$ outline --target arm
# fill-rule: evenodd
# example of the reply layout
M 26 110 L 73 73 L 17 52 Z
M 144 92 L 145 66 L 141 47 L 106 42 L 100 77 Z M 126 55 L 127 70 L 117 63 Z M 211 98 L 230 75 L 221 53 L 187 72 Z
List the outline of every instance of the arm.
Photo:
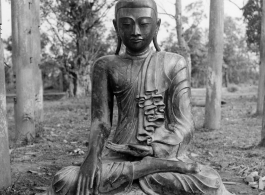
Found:
M 194 125 L 192 117 L 190 101 L 190 85 L 188 73 L 189 73 L 187 64 L 182 56 L 171 53 L 165 53 L 163 66 L 164 70 L 166 76 L 163 78 L 168 78 L 168 84 L 167 89 L 165 92 L 164 100 L 165 106 L 164 115 L 165 119 L 165 123 L 159 127 L 157 127 L 155 132 L 153 135 L 153 142 L 151 143 L 153 150 L 153 156 L 160 158 L 174 158 L 182 155 L 185 151 L 192 137 L 194 129 Z
M 171 85 L 169 89 L 169 93 L 170 99 L 168 102 L 169 104 L 167 109 L 169 120 L 172 125 L 174 130 L 179 132 L 183 136 L 183 140 L 180 146 L 179 151 L 180 153 L 184 152 L 186 147 L 192 139 L 194 130 L 194 123 L 192 114 L 191 110 L 190 95 L 191 94 L 190 89 L 190 83 L 189 72 L 187 64 L 184 58 L 182 56 L 177 62 L 172 70 L 170 75 L 171 79 Z
M 106 67 L 106 62 L 103 58 L 95 62 L 92 75 L 92 83 L 91 120 L 90 139 L 89 143 L 88 152 L 86 158 L 81 166 L 80 171 L 78 183 L 77 195 L 86 193 L 97 194 L 97 192 L 100 180 L 101 164 L 101 159 L 102 151 L 110 133 L 111 129 L 113 106 L 113 96 L 107 72 Z
M 102 151 L 105 143 L 109 136 L 111 130 L 113 110 L 113 95 L 106 66 L 106 62 L 103 58 L 95 62 L 92 74 L 92 85 L 91 108 L 91 120 L 90 139 L 89 143 L 88 154 L 95 155 L 101 158 Z

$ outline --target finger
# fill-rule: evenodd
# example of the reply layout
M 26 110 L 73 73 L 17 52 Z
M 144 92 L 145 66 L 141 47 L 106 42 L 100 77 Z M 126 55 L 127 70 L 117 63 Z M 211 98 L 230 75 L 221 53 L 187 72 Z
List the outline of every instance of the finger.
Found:
M 89 181 L 88 183 L 89 179 L 87 177 L 86 179 L 85 186 L 84 195 L 90 195 L 90 192 L 88 187 L 89 185 Z
M 81 195 L 86 195 L 86 188 L 85 190 L 87 179 L 85 178 L 83 178 L 82 182 Z
M 89 188 L 92 189 L 93 189 L 94 182 L 95 176 L 95 171 L 94 171 L 91 176 L 90 179 L 90 183 Z
M 90 187 L 91 184 L 90 184 L 92 181 L 93 180 L 92 177 L 88 177 L 87 186 L 88 195 L 92 195 L 92 189 Z
M 81 193 L 80 192 L 82 180 L 82 175 L 80 175 L 78 181 L 77 191 L 76 195 L 80 195 Z
M 101 177 L 100 173 L 99 172 L 96 176 L 95 184 L 94 187 L 95 191 L 95 195 L 99 195 L 99 188 Z
M 146 146 L 136 145 L 130 144 L 132 145 L 128 145 L 129 148 L 143 151 L 150 151 L 151 146 L 150 148 L 150 146 Z
M 106 147 L 109 149 L 119 152 L 123 152 L 128 150 L 128 146 L 127 145 L 123 145 L 111 143 L 109 145 L 108 143 Z

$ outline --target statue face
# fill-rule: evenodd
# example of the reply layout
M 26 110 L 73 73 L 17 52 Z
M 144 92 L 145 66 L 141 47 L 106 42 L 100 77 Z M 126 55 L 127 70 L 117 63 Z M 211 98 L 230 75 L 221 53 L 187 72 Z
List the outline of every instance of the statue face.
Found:
M 121 8 L 117 14 L 117 20 L 118 21 L 114 20 L 114 25 L 117 32 L 118 33 L 127 49 L 128 50 L 133 53 L 140 53 L 145 51 L 149 46 L 158 29 L 160 25 L 160 20 L 157 20 L 155 12 L 150 8 Z

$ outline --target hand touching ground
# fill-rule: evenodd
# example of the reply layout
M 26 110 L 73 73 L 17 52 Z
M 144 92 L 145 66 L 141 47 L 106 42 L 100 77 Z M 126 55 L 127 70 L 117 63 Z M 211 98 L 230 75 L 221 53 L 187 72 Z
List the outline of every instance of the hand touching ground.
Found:
M 98 190 L 100 182 L 101 170 L 101 165 L 102 167 L 101 161 L 98 157 L 94 156 L 95 157 L 90 157 L 88 156 L 84 163 L 81 165 L 80 170 L 78 181 L 77 191 L 76 195 L 97 195 L 99 194 Z

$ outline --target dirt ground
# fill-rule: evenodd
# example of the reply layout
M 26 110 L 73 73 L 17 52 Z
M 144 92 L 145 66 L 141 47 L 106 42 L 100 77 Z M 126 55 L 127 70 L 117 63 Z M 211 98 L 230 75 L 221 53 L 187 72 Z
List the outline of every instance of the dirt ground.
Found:
M 26 195 L 41 194 L 50 183 L 53 175 L 62 167 L 70 165 L 74 162 L 82 161 L 87 148 L 90 125 L 90 98 L 84 98 L 82 99 L 64 99 L 53 101 L 45 101 L 45 120 L 42 129 L 38 132 L 40 136 L 36 140 L 34 144 L 25 146 L 13 143 L 14 130 L 13 109 L 12 103 L 8 103 L 8 117 L 10 137 L 12 176 L 12 186 L 4 191 L 0 191 L 0 195 Z M 189 150 L 191 157 L 200 163 L 209 165 L 216 169 L 222 177 L 228 190 L 236 194 L 255 195 L 263 194 L 259 190 L 251 188 L 243 182 L 243 178 L 249 173 L 253 171 L 258 171 L 260 175 L 265 176 L 264 168 L 265 154 L 264 149 L 256 147 L 260 140 L 261 118 L 254 115 L 256 103 L 256 88 L 250 87 L 243 90 L 239 90 L 232 95 L 226 94 L 223 99 L 226 103 L 222 108 L 222 129 L 210 132 L 206 129 L 202 128 L 204 119 L 204 107 L 193 107 L 193 113 L 196 126 L 196 131 L 194 135 L 194 139 Z M 201 99 L 202 90 L 197 94 Z M 117 110 L 114 118 L 117 120 Z M 192 95 L 197 96 L 195 91 Z

